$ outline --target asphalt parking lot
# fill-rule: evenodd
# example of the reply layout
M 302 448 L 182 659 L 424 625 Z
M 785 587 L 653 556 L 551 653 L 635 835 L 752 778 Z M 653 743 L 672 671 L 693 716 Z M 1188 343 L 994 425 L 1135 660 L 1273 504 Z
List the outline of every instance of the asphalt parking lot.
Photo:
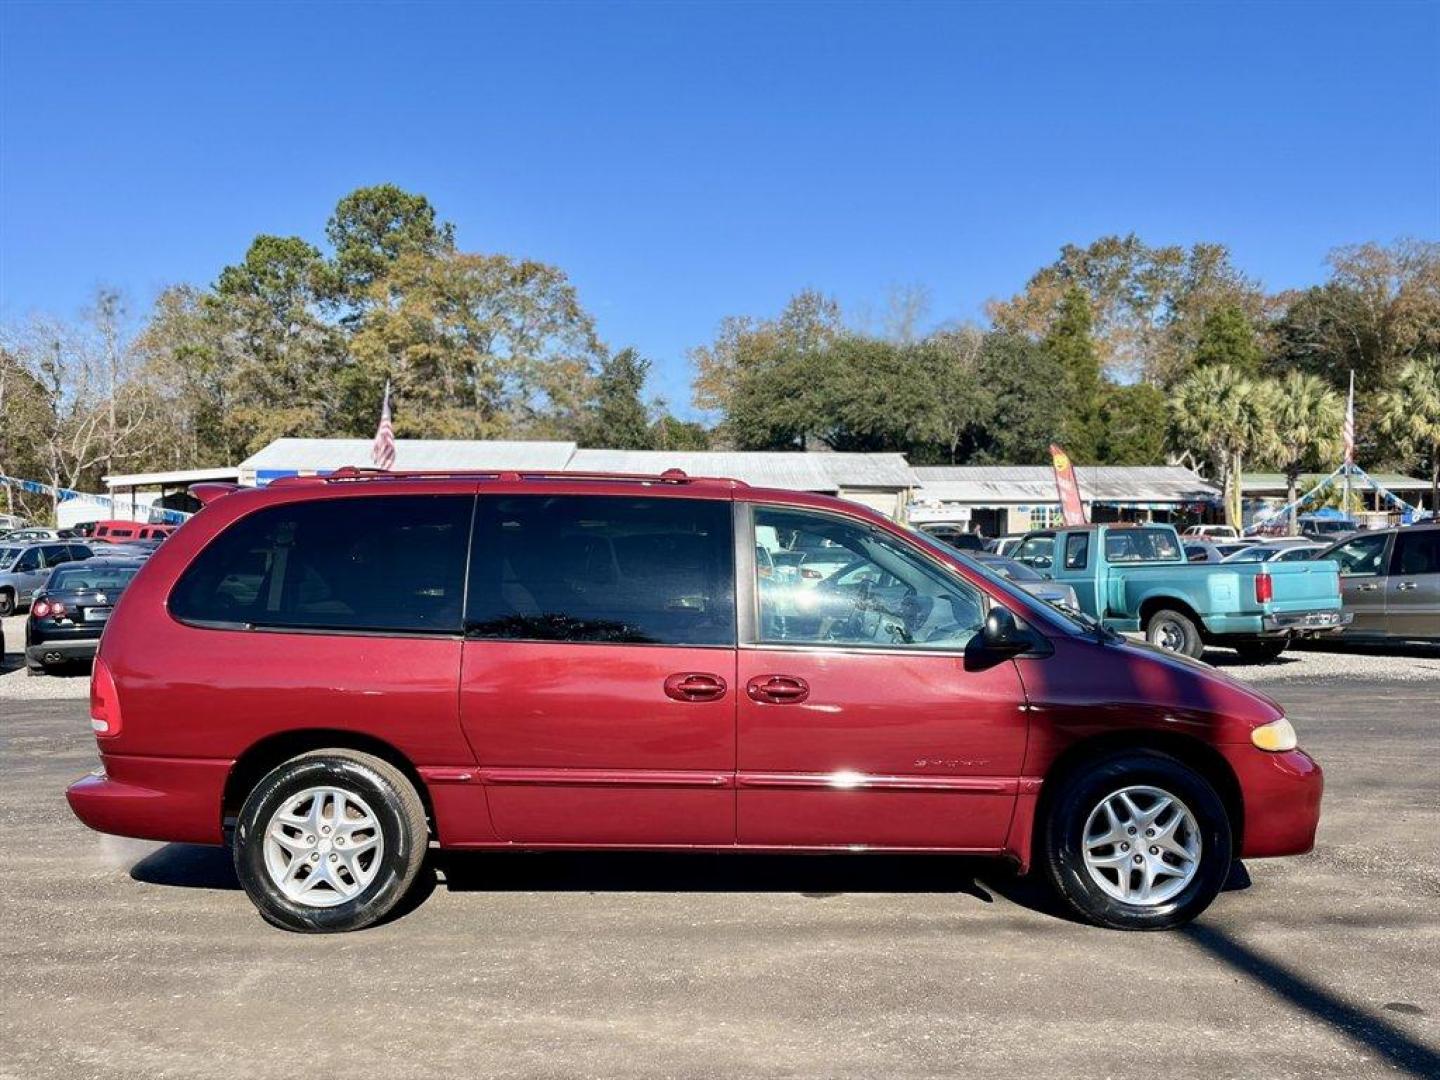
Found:
M 91 833 L 69 815 L 62 788 L 96 763 L 78 679 L 52 681 L 67 692 L 60 700 L 0 699 L 0 855 L 4 868 L 0 1077 L 513 1076 L 860 1076 L 1274 1077 L 1436 1075 L 1440 1068 L 1440 679 L 1421 656 L 1381 679 L 1323 672 L 1355 659 L 1342 651 L 1295 659 L 1317 665 L 1302 679 L 1282 665 L 1247 674 L 1284 703 L 1328 777 L 1318 850 L 1302 858 L 1259 862 L 1189 930 L 1141 936 L 1090 929 L 1056 917 L 1028 887 L 992 865 L 949 858 L 864 856 L 486 855 L 434 859 L 433 890 L 405 917 L 359 934 L 307 938 L 267 928 L 238 890 L 223 852 L 124 840 Z

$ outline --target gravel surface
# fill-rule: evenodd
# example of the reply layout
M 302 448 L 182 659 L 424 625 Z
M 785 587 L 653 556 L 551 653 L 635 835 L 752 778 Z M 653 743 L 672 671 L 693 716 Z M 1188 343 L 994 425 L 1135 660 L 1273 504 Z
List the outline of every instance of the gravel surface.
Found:
M 1327 791 L 1317 850 L 1308 856 L 1250 862 L 1251 885 L 1227 892 L 1194 926 L 1173 934 L 1124 934 L 1084 927 L 1055 916 L 1035 891 L 991 863 L 944 857 L 612 854 L 476 855 L 435 858 L 419 905 L 399 919 L 357 934 L 309 938 L 266 926 L 239 890 L 223 849 L 124 840 L 89 832 L 67 811 L 62 788 L 97 762 L 82 702 L 0 702 L 0 865 L 5 866 L 0 949 L 0 1078 L 290 1080 L 296 1077 L 792 1077 L 934 1078 L 963 1076 L 1303 1080 L 1440 1076 L 1440 806 L 1433 693 L 1409 683 L 1344 679 L 1284 682 L 1273 690 L 1326 770 Z

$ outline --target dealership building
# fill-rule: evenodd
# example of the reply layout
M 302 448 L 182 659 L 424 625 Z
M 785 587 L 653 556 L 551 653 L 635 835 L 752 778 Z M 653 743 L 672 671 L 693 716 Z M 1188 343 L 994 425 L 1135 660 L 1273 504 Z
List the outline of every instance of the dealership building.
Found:
M 911 523 L 961 523 L 990 537 L 1054 526 L 1062 522 L 1054 470 L 1048 466 L 921 466 L 913 468 L 917 481 L 908 514 Z M 1190 470 L 1179 466 L 1077 466 L 1075 471 L 1088 518 L 1092 521 L 1185 521 L 1202 517 L 1221 502 L 1221 491 Z

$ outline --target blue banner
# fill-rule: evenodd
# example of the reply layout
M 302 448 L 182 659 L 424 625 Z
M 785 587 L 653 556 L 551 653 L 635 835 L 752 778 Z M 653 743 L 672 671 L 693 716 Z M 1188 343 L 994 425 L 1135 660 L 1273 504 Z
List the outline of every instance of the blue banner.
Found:
M 77 501 L 104 507 L 112 516 L 119 514 L 113 496 L 98 495 L 0 474 L 0 483 L 37 495 L 54 499 L 58 502 Z M 179 511 L 152 506 L 148 511 L 150 516 L 160 515 L 159 522 L 169 524 L 181 524 L 191 516 Z

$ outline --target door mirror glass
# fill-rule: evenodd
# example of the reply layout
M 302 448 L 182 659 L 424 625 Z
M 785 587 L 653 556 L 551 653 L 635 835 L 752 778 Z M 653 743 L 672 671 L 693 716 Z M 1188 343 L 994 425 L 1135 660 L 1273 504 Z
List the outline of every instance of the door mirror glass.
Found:
M 1028 644 L 1028 640 L 1019 628 L 1014 616 L 1008 609 L 998 605 L 993 605 L 986 617 L 983 632 L 983 639 L 987 648 L 999 651 L 1022 651 Z

